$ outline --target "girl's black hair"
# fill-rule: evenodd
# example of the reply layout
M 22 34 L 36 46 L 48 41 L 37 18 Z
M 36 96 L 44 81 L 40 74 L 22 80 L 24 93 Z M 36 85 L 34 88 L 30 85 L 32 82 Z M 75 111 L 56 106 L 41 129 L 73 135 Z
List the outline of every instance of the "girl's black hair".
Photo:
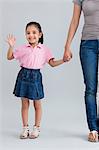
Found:
M 29 22 L 26 26 L 26 31 L 28 27 L 32 25 L 33 25 L 38 28 L 39 32 L 42 32 L 41 25 L 37 22 Z M 43 32 L 42 35 L 40 39 L 39 38 L 39 43 L 43 44 L 44 39 L 43 38 Z

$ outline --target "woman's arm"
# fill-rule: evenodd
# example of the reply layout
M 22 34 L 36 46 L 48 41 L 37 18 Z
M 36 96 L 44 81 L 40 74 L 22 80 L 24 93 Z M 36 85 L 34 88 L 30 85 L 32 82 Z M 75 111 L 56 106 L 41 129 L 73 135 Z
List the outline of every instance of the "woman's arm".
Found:
M 63 59 L 57 60 L 55 61 L 54 59 L 50 59 L 49 62 L 48 62 L 51 67 L 55 67 L 60 65 L 64 63 Z
M 75 4 L 74 5 L 73 16 L 71 21 L 68 34 L 67 39 L 65 45 L 64 58 L 63 57 L 64 61 L 68 61 L 72 58 L 72 54 L 70 48 L 71 43 L 75 34 L 79 24 L 79 20 L 81 15 L 81 7 L 79 5 Z
M 7 43 L 9 44 L 9 48 L 7 54 L 7 59 L 10 60 L 14 59 L 13 52 L 13 48 L 15 44 L 15 42 L 16 40 L 14 36 L 9 34 L 7 38 Z

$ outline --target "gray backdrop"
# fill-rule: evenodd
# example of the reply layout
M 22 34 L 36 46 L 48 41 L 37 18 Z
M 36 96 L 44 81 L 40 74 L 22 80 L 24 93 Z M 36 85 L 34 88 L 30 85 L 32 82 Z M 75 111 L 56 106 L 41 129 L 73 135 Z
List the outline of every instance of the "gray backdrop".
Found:
M 21 131 L 22 127 L 20 110 L 21 106 L 20 99 L 13 96 L 12 94 L 17 74 L 20 68 L 18 62 L 14 60 L 10 61 L 7 60 L 6 57 L 8 46 L 5 40 L 7 35 L 11 32 L 16 38 L 16 46 L 22 45 L 26 42 L 24 30 L 27 23 L 31 21 L 36 21 L 41 24 L 44 36 L 44 44 L 52 50 L 52 52 L 56 59 L 59 59 L 63 57 L 64 50 L 64 46 L 70 22 L 72 15 L 73 5 L 72 0 L 2 0 L 0 3 L 0 36 L 0 50 L 0 59 L 1 61 L 0 66 L 1 70 L 0 75 L 0 113 L 1 122 L 0 135 L 2 148 L 3 150 L 14 149 L 33 149 L 37 150 L 52 149 L 62 150 L 67 148 L 68 149 L 92 149 L 97 150 L 98 144 L 95 145 L 91 143 L 87 142 L 87 134 L 88 132 L 86 120 L 84 100 L 83 95 L 84 91 L 84 87 L 82 73 L 79 58 L 79 47 L 83 22 L 83 17 L 81 17 L 80 25 L 75 37 L 72 43 L 73 59 L 69 62 L 55 68 L 51 68 L 48 64 L 41 70 L 43 75 L 43 81 L 45 93 L 45 97 L 43 101 L 42 99 L 43 115 L 41 125 L 41 134 L 39 138 L 35 140 L 20 140 L 18 137 Z M 31 130 L 34 123 L 34 111 L 32 108 L 32 101 L 29 112 L 29 125 Z

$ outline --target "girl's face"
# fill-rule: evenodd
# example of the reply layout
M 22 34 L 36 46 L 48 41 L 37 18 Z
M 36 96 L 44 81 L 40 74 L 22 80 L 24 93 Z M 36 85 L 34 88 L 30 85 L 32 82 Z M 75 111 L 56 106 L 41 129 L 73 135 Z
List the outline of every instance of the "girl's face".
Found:
M 32 45 L 37 45 L 38 43 L 40 37 L 41 39 L 42 33 L 38 31 L 40 30 L 36 27 L 37 26 L 32 25 L 30 26 L 28 26 L 26 32 L 26 38 L 28 42 Z

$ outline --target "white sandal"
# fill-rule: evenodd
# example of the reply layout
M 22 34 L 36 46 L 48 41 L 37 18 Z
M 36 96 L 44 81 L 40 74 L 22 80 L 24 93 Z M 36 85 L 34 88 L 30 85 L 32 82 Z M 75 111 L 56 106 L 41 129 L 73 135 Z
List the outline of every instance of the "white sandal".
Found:
M 20 135 L 20 139 L 27 139 L 29 136 L 29 127 L 28 126 L 24 126 L 23 129 L 22 133 Z
M 30 139 L 34 139 L 38 137 L 40 132 L 40 128 L 36 126 L 33 126 L 33 130 L 29 136 Z
M 96 131 L 91 131 L 88 136 L 88 141 L 93 142 L 98 142 L 98 132 Z

